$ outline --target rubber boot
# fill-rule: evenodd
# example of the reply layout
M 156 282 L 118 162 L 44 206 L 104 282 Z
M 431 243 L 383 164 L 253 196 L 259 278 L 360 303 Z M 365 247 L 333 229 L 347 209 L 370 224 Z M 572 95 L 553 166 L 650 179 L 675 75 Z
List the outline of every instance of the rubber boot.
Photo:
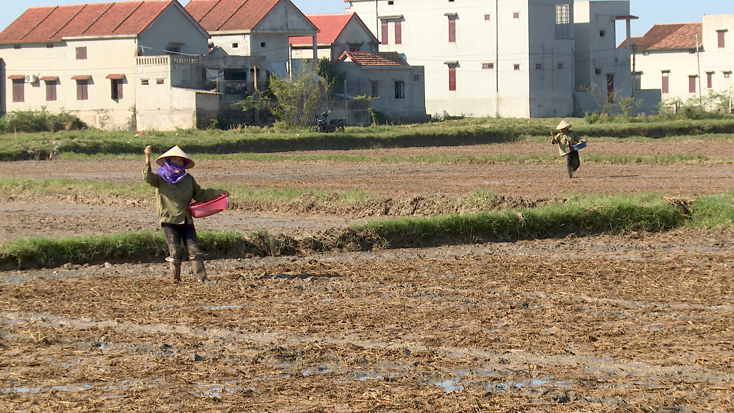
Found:
M 203 283 L 209 282 L 206 272 L 203 259 L 201 258 L 196 258 L 191 261 L 192 267 L 192 271 L 197 278 Z
M 171 274 L 173 278 L 174 283 L 177 283 L 181 281 L 181 263 L 169 262 Z

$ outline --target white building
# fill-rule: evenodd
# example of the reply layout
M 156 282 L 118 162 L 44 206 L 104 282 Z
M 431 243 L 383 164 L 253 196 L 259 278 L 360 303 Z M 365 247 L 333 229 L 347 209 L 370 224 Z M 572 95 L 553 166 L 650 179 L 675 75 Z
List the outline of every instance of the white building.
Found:
M 590 100 L 581 98 L 582 104 L 575 104 L 575 96 L 581 88 L 580 81 L 595 81 L 597 68 L 604 82 L 608 73 L 615 78 L 615 92 L 625 85 L 624 72 L 629 72 L 629 57 L 620 59 L 620 52 L 614 48 L 615 22 L 619 17 L 629 19 L 629 1 L 572 2 L 560 0 L 485 1 L 477 0 L 448 1 L 442 0 L 350 0 L 350 6 L 375 32 L 381 43 L 380 51 L 395 51 L 402 54 L 410 64 L 424 66 L 426 79 L 426 111 L 432 114 L 448 113 L 479 116 L 532 117 L 557 117 L 571 115 L 580 110 L 595 110 L 584 103 Z M 576 47 L 575 10 L 579 4 L 579 13 L 588 33 L 605 31 L 604 41 L 596 42 L 583 38 L 584 44 Z M 577 78 L 576 67 L 578 52 L 587 57 L 583 72 L 593 71 L 595 77 L 584 75 Z M 604 43 L 611 40 L 609 47 L 597 48 L 598 43 Z M 593 70 L 589 58 L 593 51 L 595 55 Z M 627 91 L 632 90 L 627 80 Z
M 656 24 L 640 37 L 633 37 L 631 40 L 634 51 L 632 67 L 636 75 L 637 87 L 641 89 L 657 89 L 661 91 L 663 100 L 679 100 L 684 102 L 692 98 L 703 98 L 711 91 L 732 93 L 734 62 L 734 14 L 703 16 L 702 22 L 684 23 Z M 619 46 L 626 47 L 626 42 Z

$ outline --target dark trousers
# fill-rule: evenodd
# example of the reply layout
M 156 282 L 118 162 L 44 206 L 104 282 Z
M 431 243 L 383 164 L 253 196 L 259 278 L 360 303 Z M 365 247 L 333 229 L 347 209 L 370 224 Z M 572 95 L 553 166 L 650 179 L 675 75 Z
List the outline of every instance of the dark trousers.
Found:
M 573 175 L 573 174 L 580 166 L 580 160 L 578 152 L 579 151 L 573 150 L 567 154 L 563 156 L 565 158 L 567 170 L 570 179 Z
M 182 242 L 186 246 L 190 260 L 201 259 L 202 253 L 200 249 L 197 235 L 193 224 L 184 224 L 178 225 L 174 224 L 162 223 L 162 228 L 164 232 L 169 250 L 169 256 L 166 260 L 176 264 L 180 264 L 183 257 L 183 253 Z

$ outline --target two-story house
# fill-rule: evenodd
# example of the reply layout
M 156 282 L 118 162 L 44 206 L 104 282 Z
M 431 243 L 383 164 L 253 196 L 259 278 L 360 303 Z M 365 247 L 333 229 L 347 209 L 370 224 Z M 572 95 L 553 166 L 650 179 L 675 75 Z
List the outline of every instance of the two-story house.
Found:
M 209 35 L 176 0 L 145 0 L 56 6 L 31 7 L 0 34 L 0 76 L 3 80 L 4 107 L 0 107 L 0 113 L 46 108 L 50 112 L 66 111 L 75 115 L 91 127 L 112 130 L 130 130 L 191 128 L 207 125 L 222 109 L 223 97 L 231 96 L 230 103 L 264 85 L 265 58 L 209 56 Z M 237 77 L 234 83 L 216 81 L 219 73 Z M 215 72 L 214 81 L 207 84 L 205 74 Z M 250 75 L 259 72 L 264 73 L 258 80 Z
M 405 56 L 410 63 L 426 67 L 426 110 L 430 113 L 464 114 L 477 116 L 548 117 L 573 115 L 577 109 L 574 94 L 579 91 L 575 69 L 577 59 L 574 12 L 576 2 L 560 0 L 485 1 L 477 0 L 448 1 L 442 0 L 350 0 L 349 5 L 377 34 L 381 51 L 395 51 Z M 629 16 L 629 1 L 612 2 L 585 2 L 592 16 L 598 3 L 613 3 L 614 11 L 609 13 L 610 22 L 619 16 Z M 598 59 L 598 62 L 612 61 L 616 68 L 598 67 L 601 75 L 629 71 L 628 60 L 622 64 L 613 58 Z M 611 48 L 591 50 L 597 54 L 618 54 L 613 42 L 615 25 L 610 23 Z M 596 46 L 589 43 L 587 49 Z
M 632 68 L 635 74 L 636 89 L 659 89 L 662 95 L 662 99 L 671 101 L 679 100 L 684 102 L 692 98 L 703 98 L 711 91 L 732 93 L 734 62 L 734 14 L 728 15 L 704 15 L 701 22 L 657 24 L 648 30 L 643 36 L 631 38 L 631 45 L 634 50 Z M 627 43 L 623 42 L 619 47 L 627 47 Z
M 208 35 L 185 11 L 177 1 L 148 1 L 84 4 L 65 6 L 31 7 L 0 34 L 0 54 L 5 64 L 3 77 L 7 83 L 6 111 L 36 110 L 43 106 L 50 111 L 65 110 L 75 114 L 89 125 L 104 128 L 135 129 L 136 88 L 133 83 L 138 79 L 135 61 L 137 56 L 164 55 L 173 51 L 182 55 L 201 55 L 207 52 Z M 156 87 L 156 79 L 152 78 L 150 88 Z
M 288 0 L 192 0 L 184 7 L 193 17 L 211 36 L 211 44 L 231 56 L 242 56 L 265 57 L 268 71 L 284 78 L 289 74 L 290 49 L 289 36 L 306 36 L 311 38 L 313 59 L 317 57 L 317 45 L 316 37 L 318 30 L 304 14 Z
M 350 13 L 310 14 L 305 16 L 318 28 L 317 42 L 318 58 L 327 58 L 334 63 L 345 51 L 364 51 L 379 52 L 379 41 L 355 12 Z M 290 42 L 292 49 L 291 55 L 293 59 L 309 59 L 313 58 L 312 49 L 312 39 L 308 37 L 291 37 Z

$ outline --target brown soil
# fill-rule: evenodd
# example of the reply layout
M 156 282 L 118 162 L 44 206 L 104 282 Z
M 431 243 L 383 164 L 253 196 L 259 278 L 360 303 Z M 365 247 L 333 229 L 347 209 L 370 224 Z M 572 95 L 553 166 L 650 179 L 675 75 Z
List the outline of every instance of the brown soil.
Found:
M 457 412 L 580 411 L 651 412 L 734 412 L 734 346 L 731 236 L 727 232 L 688 232 L 633 234 L 417 249 L 207 261 L 212 284 L 198 284 L 190 274 L 175 285 L 165 273 L 165 263 L 142 264 L 68 265 L 57 269 L 0 272 L 0 407 L 2 411 L 80 411 Z M 202 185 L 227 188 L 227 183 L 339 191 L 358 188 L 398 200 L 465 195 L 479 189 L 490 189 L 511 202 L 540 202 L 573 192 L 624 193 L 655 191 L 681 197 L 729 191 L 732 164 L 659 166 L 583 164 L 576 179 L 568 180 L 561 165 L 468 165 L 305 162 L 204 162 L 192 171 Z M 74 197 L 31 199 L 21 193 L 0 197 L 2 240 L 38 235 L 54 236 L 156 229 L 152 204 L 85 194 Z M 324 216 L 324 211 L 256 212 L 242 208 L 197 221 L 197 229 L 265 229 L 286 233 L 318 231 L 363 219 L 365 212 Z M 138 183 L 140 162 L 61 161 L 0 163 L 2 177 L 60 176 Z M 594 153 L 687 153 L 729 159 L 734 155 L 730 143 L 679 142 L 634 143 L 592 142 L 582 155 Z M 551 145 L 505 144 L 490 146 L 362 151 L 374 154 L 529 153 L 554 151 Z

